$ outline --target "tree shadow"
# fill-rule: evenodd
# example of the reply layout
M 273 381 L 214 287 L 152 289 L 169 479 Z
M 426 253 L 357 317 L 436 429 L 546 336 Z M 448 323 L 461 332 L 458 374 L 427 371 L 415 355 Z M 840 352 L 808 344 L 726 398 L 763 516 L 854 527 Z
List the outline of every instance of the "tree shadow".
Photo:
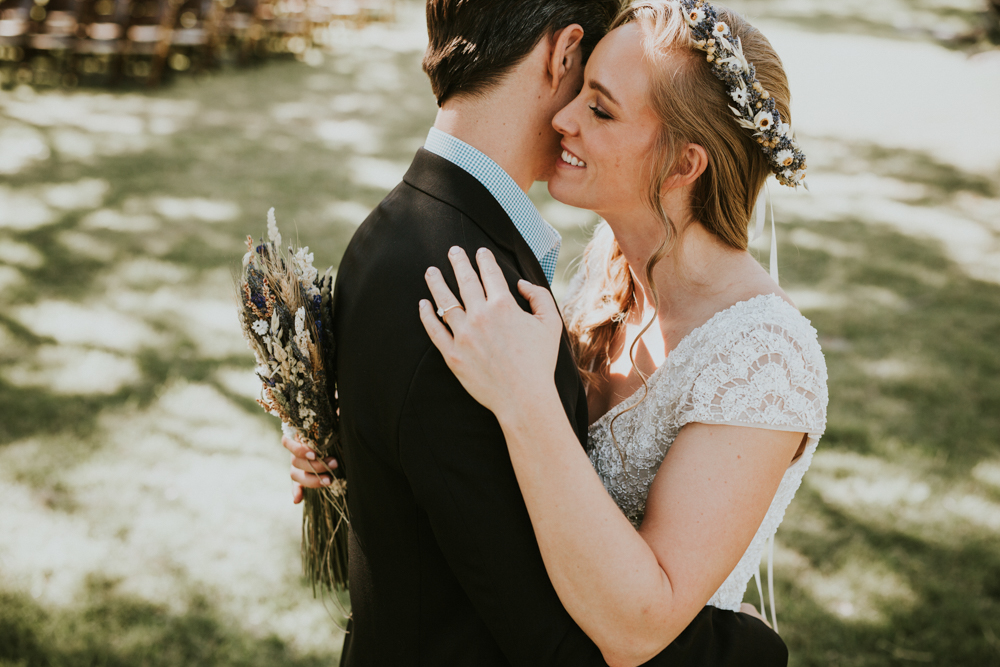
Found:
M 191 667 L 195 666 L 270 667 L 281 664 L 296 667 L 316 667 L 333 664 L 338 655 L 332 650 L 326 654 L 301 653 L 274 635 L 255 636 L 222 616 L 203 595 L 193 595 L 187 600 L 185 611 L 181 613 L 118 591 L 115 581 L 93 577 L 88 580 L 84 599 L 66 609 L 48 609 L 24 593 L 0 591 L 0 665 L 38 667 L 87 665 L 105 667 Z
M 812 2 L 777 2 L 773 0 L 741 0 L 732 3 L 735 8 L 752 16 L 777 20 L 794 25 L 798 29 L 825 34 L 837 33 L 862 35 L 887 39 L 915 41 L 931 41 L 950 49 L 972 51 L 991 48 L 986 39 L 987 13 L 984 2 L 977 5 L 966 3 L 962 6 L 929 0 L 904 0 L 896 4 L 898 11 L 871 12 L 871 5 L 864 3 L 839 4 L 834 10 L 828 3 Z
M 991 534 L 959 544 L 946 544 L 918 539 L 887 524 L 863 520 L 826 505 L 820 497 L 804 486 L 780 535 L 781 546 L 790 547 L 807 560 L 810 568 L 821 576 L 834 574 L 850 563 L 863 563 L 866 571 L 889 571 L 904 583 L 909 595 L 903 598 L 875 598 L 879 619 L 849 618 L 817 600 L 816 591 L 794 578 L 779 578 L 778 590 L 782 633 L 791 650 L 793 666 L 846 665 L 868 666 L 922 663 L 940 665 L 993 665 L 1000 660 L 1000 560 L 1000 538 Z M 796 528 L 806 515 L 823 517 L 823 531 Z M 755 592 L 747 598 L 756 601 Z

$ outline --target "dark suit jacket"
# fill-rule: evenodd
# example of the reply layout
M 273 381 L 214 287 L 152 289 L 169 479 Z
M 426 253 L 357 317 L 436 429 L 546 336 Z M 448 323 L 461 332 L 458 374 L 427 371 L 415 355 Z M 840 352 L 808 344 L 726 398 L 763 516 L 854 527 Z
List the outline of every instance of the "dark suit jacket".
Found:
M 565 612 L 547 576 L 497 419 L 463 389 L 427 336 L 418 318 L 418 300 L 431 297 L 422 276 L 430 265 L 441 268 L 454 292 L 458 292 L 446 253 L 453 244 L 464 247 L 471 257 L 480 246 L 492 249 L 522 307 L 528 308 L 514 288 L 520 277 L 543 286 L 547 283 L 539 264 L 501 206 L 476 179 L 447 160 L 420 149 L 404 179 L 363 222 L 348 247 L 337 274 L 334 323 L 342 437 L 351 516 L 350 591 L 353 615 L 341 662 L 342 666 L 573 666 L 606 665 L 598 649 Z M 650 663 L 656 665 L 785 665 L 788 653 L 780 639 L 755 618 L 707 607 L 672 646 Z M 554 377 L 566 412 L 582 444 L 586 442 L 587 406 L 582 384 L 564 336 Z

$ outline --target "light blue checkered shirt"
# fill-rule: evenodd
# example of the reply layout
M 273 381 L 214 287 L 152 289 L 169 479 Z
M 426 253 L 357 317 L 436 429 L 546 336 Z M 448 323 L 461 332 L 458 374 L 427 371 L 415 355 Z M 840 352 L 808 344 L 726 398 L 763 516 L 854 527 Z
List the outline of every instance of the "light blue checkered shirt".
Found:
M 553 281 L 561 244 L 561 235 L 544 220 L 527 195 L 499 165 L 483 153 L 464 142 L 432 126 L 429 132 L 424 148 L 461 168 L 477 179 L 493 196 L 507 214 L 539 262 L 550 285 Z

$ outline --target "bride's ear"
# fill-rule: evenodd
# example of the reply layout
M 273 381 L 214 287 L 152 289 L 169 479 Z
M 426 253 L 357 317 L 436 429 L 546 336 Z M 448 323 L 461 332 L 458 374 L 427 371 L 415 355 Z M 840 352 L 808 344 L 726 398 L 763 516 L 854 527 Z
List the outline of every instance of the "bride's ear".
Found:
M 572 81 L 583 66 L 582 41 L 584 34 L 583 28 L 577 24 L 572 24 L 551 34 L 550 41 L 552 47 L 548 63 L 548 71 L 552 93 L 555 94 L 559 89 L 561 85 L 565 85 L 567 81 Z
M 698 144 L 690 143 L 683 148 L 672 174 L 663 182 L 663 190 L 670 190 L 684 187 L 693 184 L 704 173 L 708 166 L 708 155 L 704 147 Z

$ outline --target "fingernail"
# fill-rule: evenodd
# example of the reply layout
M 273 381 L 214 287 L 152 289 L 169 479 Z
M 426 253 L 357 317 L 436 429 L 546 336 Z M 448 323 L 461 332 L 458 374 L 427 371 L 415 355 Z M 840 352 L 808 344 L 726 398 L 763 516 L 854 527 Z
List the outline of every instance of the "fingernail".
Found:
M 457 256 L 461 252 L 461 248 L 457 246 L 453 246 L 449 251 L 449 255 L 453 256 Z
M 486 248 L 480 248 L 477 252 L 477 256 L 483 256 L 486 254 L 487 250 Z
M 426 274 L 431 276 L 436 275 L 440 273 L 438 269 L 437 268 L 432 266 L 427 269 Z
M 326 462 L 328 467 L 332 469 L 334 469 L 338 467 L 338 463 L 336 459 L 331 458 Z
M 529 286 L 532 284 L 528 281 L 521 278 L 518 282 L 519 287 L 520 286 Z
M 306 458 L 309 460 L 315 460 L 316 456 L 314 452 L 310 451 L 306 453 Z
M 429 308 L 430 304 L 428 300 L 424 299 L 423 299 L 419 301 L 419 308 L 425 310 Z
M 332 483 L 331 482 L 330 478 L 326 477 L 322 477 L 320 483 L 324 486 L 328 486 Z

